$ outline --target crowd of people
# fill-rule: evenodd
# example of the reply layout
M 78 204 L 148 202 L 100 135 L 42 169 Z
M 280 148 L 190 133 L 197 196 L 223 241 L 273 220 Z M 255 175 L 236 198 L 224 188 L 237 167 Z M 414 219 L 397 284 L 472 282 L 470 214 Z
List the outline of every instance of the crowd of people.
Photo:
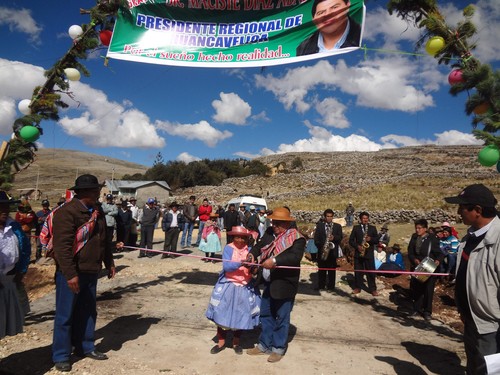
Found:
M 212 206 L 206 197 L 198 207 L 194 195 L 183 205 L 173 202 L 164 208 L 153 198 L 149 198 L 141 209 L 134 197 L 116 202 L 113 195 L 100 196 L 102 185 L 93 175 L 83 175 L 77 178 L 72 189 L 76 195 L 67 201 L 61 200 L 52 211 L 47 200 L 42 201 L 42 209 L 34 213 L 28 201 L 14 200 L 0 190 L 0 338 L 21 332 L 29 304 L 22 283 L 23 275 L 27 272 L 31 254 L 29 237 L 34 229 L 37 237 L 36 259 L 49 252 L 56 262 L 56 301 L 52 358 L 58 371 L 71 371 L 70 354 L 104 361 L 108 357 L 95 348 L 96 290 L 98 275 L 103 264 L 110 278 L 115 276 L 113 252 L 136 247 L 140 232 L 139 257 L 152 257 L 153 232 L 160 222 L 165 235 L 162 258 L 177 258 L 179 237 L 181 248 L 194 247 L 206 255 L 201 259 L 207 262 L 222 261 L 222 269 L 209 301 L 206 317 L 217 325 L 217 344 L 209 351 L 215 355 L 226 347 L 227 332 L 232 330 L 232 348 L 236 354 L 243 354 L 239 339 L 242 332 L 261 325 L 261 333 L 256 346 L 246 352 L 250 355 L 267 355 L 269 362 L 279 362 L 286 353 L 291 312 L 298 289 L 301 261 L 306 251 L 310 260 L 318 264 L 316 291 L 336 292 L 336 272 L 339 260 L 350 250 L 353 257 L 354 278 L 351 294 L 355 297 L 364 290 L 374 297 L 378 296 L 376 277 L 408 277 L 401 247 L 397 242 L 391 245 L 388 222 L 378 230 L 370 221 L 370 213 L 363 211 L 357 214 L 358 222 L 347 235 L 343 233 L 344 228 L 334 221 L 334 211 L 327 208 L 313 229 L 299 230 L 289 207 L 279 207 L 271 211 L 230 204 L 226 209 Z M 488 188 L 480 184 L 467 186 L 458 196 L 445 198 L 446 202 L 458 205 L 458 212 L 469 229 L 460 242 L 455 228 L 447 221 L 436 227 L 429 227 L 427 219 L 417 219 L 406 251 L 410 272 L 419 272 L 411 277 L 410 286 L 413 308 L 408 314 L 409 319 L 421 316 L 428 322 L 432 319 L 433 296 L 436 282 L 443 279 L 431 274 L 447 275 L 445 282 L 455 286 L 456 304 L 465 326 L 464 341 L 467 358 L 467 374 L 486 374 L 485 356 L 500 352 L 499 332 L 500 306 L 498 295 L 500 280 L 500 222 L 496 208 L 497 200 Z M 10 209 L 15 204 L 19 207 L 14 219 L 10 217 Z M 346 218 L 355 212 L 350 202 L 346 210 Z M 193 242 L 193 227 L 199 225 L 197 239 Z M 222 232 L 226 236 L 226 245 L 222 245 Z M 342 239 L 347 236 L 348 240 L 341 248 Z M 353 219 L 348 217 L 347 224 L 354 224 Z

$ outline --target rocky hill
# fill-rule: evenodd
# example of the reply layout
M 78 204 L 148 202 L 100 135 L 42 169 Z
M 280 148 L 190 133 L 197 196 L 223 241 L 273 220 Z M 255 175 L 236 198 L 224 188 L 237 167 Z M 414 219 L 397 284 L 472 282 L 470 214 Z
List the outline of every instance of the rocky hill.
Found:
M 201 199 L 206 196 L 214 204 L 224 205 L 230 199 L 241 194 L 256 194 L 266 198 L 269 206 L 288 205 L 303 221 L 315 221 L 325 208 L 333 208 L 341 217 L 348 202 L 352 201 L 356 209 L 370 211 L 375 222 L 394 221 L 408 221 L 424 216 L 440 222 L 448 218 L 455 220 L 455 207 L 446 205 L 443 200 L 444 196 L 455 195 L 466 185 L 479 182 L 486 184 L 500 197 L 500 176 L 496 169 L 482 167 L 477 161 L 477 154 L 481 147 L 473 146 L 419 146 L 368 152 L 293 153 L 270 155 L 258 159 L 272 168 L 274 175 L 267 177 L 253 176 L 227 179 L 219 186 L 202 186 L 174 191 L 172 199 L 182 203 L 192 194 Z M 119 179 L 123 174 L 144 173 L 147 167 L 120 160 L 82 152 L 52 149 L 42 149 L 38 153 L 35 163 L 17 175 L 13 191 L 22 188 L 35 187 L 38 174 L 38 184 L 43 196 L 54 197 L 72 185 L 77 174 L 94 173 L 101 180 L 114 178 Z
M 145 166 L 121 160 L 84 152 L 61 149 L 41 149 L 37 151 L 35 161 L 27 168 L 16 175 L 13 187 L 11 193 L 17 196 L 21 192 L 25 192 L 31 189 L 39 189 L 43 198 L 48 198 L 54 202 L 64 193 L 66 189 L 74 185 L 75 178 L 79 175 L 87 173 L 96 175 L 100 181 L 113 178 L 117 179 L 126 174 L 143 173 L 149 168 Z

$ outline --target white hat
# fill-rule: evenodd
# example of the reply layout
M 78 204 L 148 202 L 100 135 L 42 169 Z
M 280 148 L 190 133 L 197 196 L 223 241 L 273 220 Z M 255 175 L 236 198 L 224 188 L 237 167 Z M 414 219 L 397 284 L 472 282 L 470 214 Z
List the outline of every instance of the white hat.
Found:
M 250 208 L 250 210 L 255 210 L 255 206 L 253 205 L 251 205 Z

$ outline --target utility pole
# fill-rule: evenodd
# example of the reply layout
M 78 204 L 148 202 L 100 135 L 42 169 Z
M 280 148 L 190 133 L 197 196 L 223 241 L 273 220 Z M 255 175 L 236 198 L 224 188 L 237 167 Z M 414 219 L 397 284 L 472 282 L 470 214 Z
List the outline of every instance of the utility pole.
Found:
M 38 165 L 37 180 L 36 178 L 35 195 L 35 200 L 37 201 L 39 198 L 38 192 L 39 182 L 40 172 L 40 168 Z

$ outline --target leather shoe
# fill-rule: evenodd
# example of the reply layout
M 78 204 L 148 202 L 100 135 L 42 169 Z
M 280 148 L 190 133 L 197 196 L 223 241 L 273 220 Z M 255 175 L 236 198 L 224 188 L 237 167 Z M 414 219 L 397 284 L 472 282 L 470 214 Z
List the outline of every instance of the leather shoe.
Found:
M 215 346 L 211 348 L 210 353 L 213 354 L 217 354 L 226 348 L 225 347 L 225 346 L 220 347 L 217 345 L 215 345 Z
M 246 353 L 249 355 L 261 355 L 270 354 L 265 352 L 264 352 L 260 350 L 258 346 L 254 346 L 256 347 L 247 350 Z
M 357 288 L 353 290 L 352 290 L 351 294 L 356 295 L 361 293 L 361 290 Z
M 273 352 L 268 358 L 267 361 L 271 363 L 274 363 L 280 361 L 282 358 L 284 356 L 277 353 Z
M 379 296 L 379 294 L 376 290 L 371 292 L 372 296 L 377 297 L 375 296 Z
M 71 363 L 66 361 L 64 362 L 59 362 L 55 363 L 55 369 L 61 372 L 67 372 L 71 371 L 72 367 Z
M 242 355 L 243 354 L 243 350 L 241 346 L 239 345 L 234 345 L 233 348 L 234 352 L 239 355 Z
M 96 350 L 93 351 L 88 353 L 85 353 L 84 356 L 85 357 L 96 360 L 107 360 L 108 358 L 109 357 L 105 354 Z
M 424 320 L 427 321 L 431 321 L 432 319 L 431 314 L 427 313 L 424 313 L 423 316 Z

